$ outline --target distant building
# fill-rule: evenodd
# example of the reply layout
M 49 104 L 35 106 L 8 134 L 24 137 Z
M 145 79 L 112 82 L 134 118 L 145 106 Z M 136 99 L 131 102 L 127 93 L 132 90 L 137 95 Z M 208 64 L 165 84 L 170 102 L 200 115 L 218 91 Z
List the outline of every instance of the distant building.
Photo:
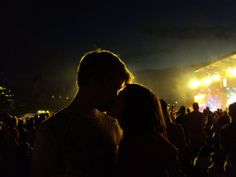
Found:
M 14 94 L 11 92 L 12 91 L 4 87 L 0 86 L 0 113 L 4 113 L 5 112 L 9 113 L 13 113 L 15 109 L 15 103 Z

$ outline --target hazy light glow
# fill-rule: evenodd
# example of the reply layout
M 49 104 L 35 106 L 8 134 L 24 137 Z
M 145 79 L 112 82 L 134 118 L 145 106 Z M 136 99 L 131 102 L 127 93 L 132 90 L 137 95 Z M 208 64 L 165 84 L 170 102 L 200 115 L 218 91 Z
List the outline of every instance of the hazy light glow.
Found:
M 236 60 L 236 54 L 235 54 L 231 56 L 231 58 L 235 58 Z
M 232 104 L 234 101 L 235 103 L 236 97 L 236 93 L 230 93 L 227 100 L 227 105 Z
M 223 80 L 223 87 L 227 87 L 227 79 L 225 77 Z
M 211 77 L 207 77 L 203 79 L 202 84 L 206 86 L 209 86 L 212 82 L 212 78 Z
M 202 102 L 202 100 L 207 96 L 204 94 L 199 94 L 194 96 L 194 101 L 197 102 Z
M 200 80 L 194 80 L 192 79 L 189 84 L 189 87 L 193 89 L 195 89 L 201 86 L 208 86 L 212 84 L 213 82 L 217 82 L 221 80 L 221 76 L 219 74 L 215 74 L 209 77 L 206 77 Z
M 6 88 L 5 88 L 1 86 L 0 85 L 0 90 L 6 90 Z
M 235 77 L 236 75 L 236 68 L 228 68 L 226 72 L 228 76 Z
M 40 114 L 51 113 L 47 110 L 39 110 L 38 109 L 37 114 Z
M 220 81 L 221 80 L 221 76 L 219 74 L 215 74 L 212 76 L 212 80 L 215 81 Z
M 192 80 L 189 85 L 190 88 L 194 89 L 198 87 L 199 85 L 200 87 L 201 82 L 197 80 Z
M 199 94 L 194 96 L 194 101 L 197 102 L 198 102 L 200 110 L 203 111 L 203 110 L 206 106 L 206 99 L 205 101 L 206 95 L 204 94 Z

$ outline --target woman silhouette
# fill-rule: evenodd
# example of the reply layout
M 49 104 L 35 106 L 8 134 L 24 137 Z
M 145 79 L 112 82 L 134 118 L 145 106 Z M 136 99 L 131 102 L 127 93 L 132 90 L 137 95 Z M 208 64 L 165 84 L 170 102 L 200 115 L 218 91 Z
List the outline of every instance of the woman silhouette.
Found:
M 133 176 L 138 177 L 165 177 L 170 176 L 177 177 L 181 175 L 178 168 L 177 157 L 177 150 L 165 139 L 164 132 L 165 128 L 160 104 L 155 94 L 146 87 L 136 84 L 129 84 L 119 93 L 116 106 L 116 115 L 119 119 L 120 124 L 124 132 L 123 138 L 120 143 L 117 167 L 117 177 L 129 177 Z

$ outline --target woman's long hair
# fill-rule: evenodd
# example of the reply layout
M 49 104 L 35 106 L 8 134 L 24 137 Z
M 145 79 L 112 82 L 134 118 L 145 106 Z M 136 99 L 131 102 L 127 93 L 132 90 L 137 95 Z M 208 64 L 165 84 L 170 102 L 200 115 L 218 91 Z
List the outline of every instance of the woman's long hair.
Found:
M 123 111 L 122 112 L 120 121 L 122 128 L 123 128 L 126 135 L 136 135 L 141 133 L 141 134 L 149 132 L 156 132 L 163 133 L 165 129 L 165 124 L 161 107 L 160 102 L 156 95 L 149 89 L 144 86 L 137 84 L 129 84 L 120 92 L 119 96 L 123 97 L 124 103 Z

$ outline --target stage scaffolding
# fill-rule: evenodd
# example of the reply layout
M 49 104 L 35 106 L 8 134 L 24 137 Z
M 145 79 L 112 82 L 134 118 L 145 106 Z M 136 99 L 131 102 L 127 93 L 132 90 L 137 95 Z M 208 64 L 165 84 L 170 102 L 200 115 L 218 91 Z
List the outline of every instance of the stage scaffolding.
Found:
M 199 103 L 201 109 L 208 107 L 213 111 L 218 110 L 216 109 L 221 109 L 225 110 L 231 102 L 236 102 L 236 52 L 232 53 L 220 58 L 216 61 L 212 63 L 194 71 L 194 78 L 190 81 L 189 85 L 192 90 L 194 97 L 194 101 Z

